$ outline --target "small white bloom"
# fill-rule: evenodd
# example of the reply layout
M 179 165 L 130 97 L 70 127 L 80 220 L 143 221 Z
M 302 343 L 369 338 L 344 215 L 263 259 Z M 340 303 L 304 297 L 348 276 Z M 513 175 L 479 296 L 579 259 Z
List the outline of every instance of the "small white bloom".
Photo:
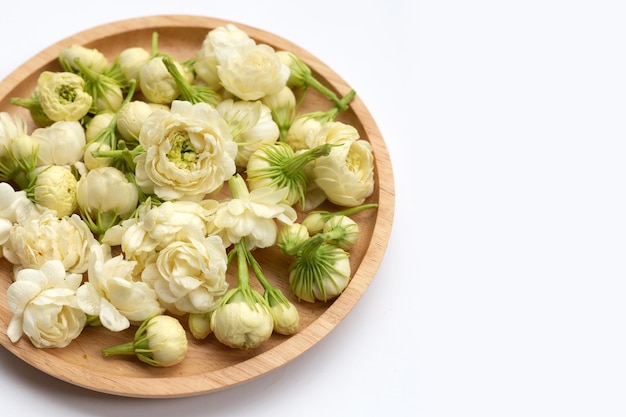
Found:
M 8 241 L 11 230 L 14 224 L 26 221 L 32 215 L 37 216 L 40 214 L 40 210 L 27 196 L 25 191 L 20 190 L 16 191 L 9 183 L 4 182 L 0 182 L 0 245 L 4 245 Z
M 249 249 L 270 247 L 276 242 L 278 231 L 277 220 L 284 224 L 293 223 L 296 219 L 297 215 L 294 209 L 284 202 L 288 192 L 288 188 L 278 189 L 264 187 L 248 192 L 245 182 L 241 176 L 237 175 L 228 180 L 234 198 L 221 202 L 215 213 L 213 222 L 223 239 L 226 246 L 237 243 L 245 236 Z
M 82 274 L 67 274 L 63 265 L 60 261 L 51 260 L 45 263 L 38 269 L 23 269 L 17 272 L 15 280 L 9 287 L 7 291 L 7 306 L 13 315 L 7 329 L 7 334 L 11 341 L 15 343 L 25 334 L 36 348 L 61 348 L 70 344 L 82 331 L 86 322 L 86 315 L 78 306 L 76 298 L 76 291 L 82 281 Z
M 77 289 L 77 299 L 79 307 L 87 314 L 98 317 L 103 326 L 112 331 L 120 331 L 129 327 L 132 322 L 141 322 L 149 318 L 162 313 L 163 309 L 158 300 L 155 291 L 146 283 L 133 280 L 134 262 L 125 260 L 121 254 L 112 258 L 110 246 L 94 244 L 91 248 L 89 259 L 88 280 Z
M 192 313 L 206 313 L 215 309 L 228 289 L 228 285 L 226 281 L 227 255 L 221 240 L 218 236 L 210 236 L 197 240 L 192 238 L 188 241 L 174 241 L 160 251 L 155 262 L 147 266 L 142 274 L 142 280 L 150 284 L 155 290 L 158 297 L 167 307 L 169 311 L 175 314 Z
M 313 148 L 326 143 L 338 145 L 341 144 L 350 144 L 360 138 L 358 131 L 354 126 L 336 121 L 331 121 L 322 124 L 319 129 L 311 131 L 311 134 L 306 136 L 306 148 Z
M 103 73 L 108 67 L 109 63 L 105 55 L 97 49 L 84 47 L 84 46 L 75 44 L 64 48 L 60 51 L 58 59 L 66 71 L 79 72 L 78 66 L 76 64 L 75 60 L 79 59 L 82 64 L 98 73 Z
M 93 155 L 94 152 L 103 151 L 110 151 L 111 147 L 107 144 L 99 142 L 91 142 L 85 149 L 83 157 L 83 161 L 85 166 L 87 170 L 93 170 L 99 168 L 110 166 L 113 162 L 113 158 L 109 157 L 97 157 Z
M 235 159 L 237 152 L 237 144 L 233 141 L 227 124 L 215 109 L 206 103 L 193 104 L 179 100 L 172 102 L 171 111 L 156 110 L 145 120 L 139 136 L 139 141 L 145 152 L 136 157 L 136 182 L 148 194 L 155 194 L 164 200 L 188 199 L 201 200 L 205 195 L 218 190 L 228 178 L 236 172 Z
M 351 267 L 348 252 L 330 243 L 318 243 L 302 249 L 291 266 L 289 272 L 290 291 L 301 301 L 314 302 L 318 300 L 326 302 L 342 293 L 350 281 L 351 275 Z
M 212 331 L 217 339 L 222 343 L 232 348 L 249 349 L 256 348 L 270 338 L 274 328 L 274 320 L 267 304 L 258 293 L 250 290 L 247 296 L 244 290 L 236 288 L 226 295 L 221 305 L 211 314 L 210 323 Z
M 296 333 L 299 328 L 300 320 L 299 312 L 293 303 L 290 302 L 286 303 L 277 303 L 270 307 L 270 310 L 274 319 L 274 331 L 279 334 L 286 335 L 291 335 Z
M 144 321 L 140 326 L 137 331 L 132 342 L 107 348 L 101 351 L 104 356 L 135 354 L 141 361 L 156 367 L 168 367 L 173 366 L 183 361 L 188 351 L 188 342 L 185 330 L 179 320 L 173 317 L 165 315 L 158 315 Z
M 245 167 L 251 154 L 256 150 L 266 144 L 275 143 L 279 137 L 279 128 L 272 118 L 271 110 L 259 101 L 235 101 L 231 99 L 226 99 L 219 103 L 216 108 L 218 112 L 228 124 L 234 141 L 238 144 L 238 150 L 235 162 L 239 167 Z
M 101 132 L 109 127 L 112 121 L 115 116 L 115 113 L 109 111 L 105 112 L 101 112 L 97 114 L 90 120 L 85 129 L 85 138 L 86 142 L 90 142 L 94 141 Z
M 53 121 L 78 121 L 88 113 L 92 105 L 93 100 L 90 94 L 85 91 L 85 81 L 80 75 L 69 72 L 59 72 L 43 71 L 38 78 L 38 95 L 41 106 L 47 117 Z
M 15 224 L 12 228 L 8 240 L 3 248 L 3 254 L 12 264 L 26 268 L 40 268 L 47 260 L 61 260 L 67 272 L 76 273 L 83 273 L 87 270 L 89 249 L 96 240 L 87 226 L 77 214 L 68 217 L 58 218 L 55 212 L 46 211 L 42 215 L 30 218 L 24 222 Z
M 135 185 L 129 181 L 119 169 L 112 167 L 104 167 L 94 169 L 90 171 L 78 181 L 77 188 L 77 202 L 82 211 L 89 214 L 92 218 L 96 218 L 99 212 L 100 214 L 109 212 L 113 215 L 122 218 L 126 218 L 137 208 L 138 200 L 138 191 Z
M 151 239 L 158 243 L 156 247 L 160 249 L 176 241 L 190 241 L 191 237 L 197 239 L 207 235 L 210 231 L 209 227 L 209 223 L 213 216 L 218 202 L 214 202 L 213 208 L 209 208 L 208 203 L 201 203 L 190 201 L 167 201 L 151 209 L 142 216 L 142 227 Z
M 56 165 L 50 165 L 52 166 L 42 167 L 36 178 L 34 193 L 34 201 L 40 205 L 56 212 L 57 217 L 64 217 L 73 214 L 77 207 L 76 193 L 77 181 L 71 171 L 65 167 Z
M 160 104 L 168 104 L 177 99 L 180 95 L 180 91 L 173 77 L 169 72 L 166 67 L 161 56 L 157 56 L 150 59 L 142 68 L 139 74 L 139 87 L 141 91 L 150 102 Z M 174 62 L 179 71 L 190 84 L 193 80 L 193 73 L 178 62 Z
M 194 69 L 198 78 L 204 82 L 209 87 L 218 90 L 222 88 L 217 71 L 218 62 L 216 54 L 216 50 L 233 47 L 240 45 L 255 45 L 254 40 L 250 38 L 248 34 L 232 24 L 228 24 L 215 28 L 208 32 L 202 44 L 195 57 Z
M 240 99 L 252 101 L 260 99 L 266 95 L 276 94 L 285 87 L 290 72 L 288 67 L 282 63 L 271 46 L 264 44 L 257 44 L 253 45 L 239 45 L 227 48 L 219 48 L 216 52 L 218 63 L 217 70 L 222 86 L 228 91 Z
M 139 82 L 139 75 L 142 68 L 151 58 L 150 52 L 140 47 L 129 47 L 120 52 L 116 59 L 116 64 L 120 69 L 124 75 L 125 79 L 129 81 L 133 79 Z
M 147 102 L 139 100 L 134 100 L 123 105 L 119 112 L 117 122 L 117 128 L 121 136 L 125 139 L 131 141 L 137 141 L 142 125 L 155 108 Z
M 24 119 L 18 115 L 12 115 L 6 112 L 0 112 L 0 158 L 5 157 L 9 153 L 19 159 L 23 159 L 32 153 L 36 144 L 32 144 L 32 139 L 27 135 L 28 128 Z M 21 143 L 26 141 L 26 145 L 30 145 L 30 149 L 24 151 L 24 144 Z
M 315 136 L 322 126 L 321 122 L 315 118 L 308 115 L 304 115 L 296 118 L 288 130 L 284 141 L 296 152 L 302 150 L 311 148 L 309 144 L 313 142 L 311 138 Z
M 47 127 L 35 129 L 30 135 L 38 147 L 38 166 L 55 165 L 72 165 L 83 159 L 84 149 L 86 142 L 85 130 L 79 122 L 75 121 L 58 121 Z
M 323 190 L 328 200 L 335 204 L 350 207 L 357 206 L 363 203 L 365 199 L 373 193 L 374 185 L 374 157 L 370 143 L 360 139 L 342 146 L 334 147 L 328 156 L 322 157 L 316 160 L 313 167 L 313 175 L 315 183 Z

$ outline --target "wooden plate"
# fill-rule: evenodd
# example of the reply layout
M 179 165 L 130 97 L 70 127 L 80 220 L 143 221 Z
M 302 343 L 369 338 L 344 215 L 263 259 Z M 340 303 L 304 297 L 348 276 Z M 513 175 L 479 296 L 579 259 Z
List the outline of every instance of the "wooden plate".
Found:
M 115 334 L 103 328 L 88 328 L 65 349 L 37 349 L 24 337 L 14 345 L 5 334 L 11 315 L 6 304 L 6 291 L 11 282 L 10 275 L 12 266 L 4 259 L 0 263 L 0 344 L 21 359 L 38 369 L 63 381 L 95 391 L 129 397 L 181 397 L 201 394 L 232 387 L 261 376 L 296 358 L 323 338 L 349 313 L 371 282 L 382 260 L 390 235 L 394 209 L 394 190 L 392 170 L 386 145 L 372 117 L 358 95 L 349 108 L 338 119 L 357 128 L 362 138 L 371 141 L 376 159 L 375 172 L 376 184 L 374 194 L 366 201 L 379 203 L 378 209 L 364 211 L 352 217 L 358 222 L 362 231 L 360 240 L 351 252 L 353 278 L 340 297 L 326 303 L 296 303 L 301 314 L 301 327 L 298 333 L 289 337 L 274 335 L 261 347 L 251 350 L 232 349 L 219 344 L 212 335 L 201 341 L 190 338 L 188 357 L 179 365 L 165 369 L 151 367 L 132 357 L 103 358 L 100 353 L 102 348 L 132 340 L 136 327 Z M 141 46 L 150 51 L 152 32 L 159 32 L 159 49 L 181 59 L 191 58 L 210 29 L 233 22 L 198 16 L 173 15 L 136 18 L 95 27 L 65 39 L 49 47 L 20 66 L 0 83 L 0 110 L 19 115 L 30 121 L 28 111 L 10 104 L 11 97 L 30 97 L 40 73 L 45 70 L 60 71 L 56 56 L 65 47 L 76 44 L 98 49 L 111 59 L 128 46 Z M 298 46 L 273 34 L 249 26 L 234 23 L 259 43 L 266 43 L 278 50 L 289 50 L 299 55 L 312 69 L 317 77 L 340 96 L 350 91 L 350 86 L 326 65 Z M 287 294 L 286 272 L 290 261 L 274 247 L 254 252 L 267 276 Z M 326 99 L 310 90 L 301 111 L 322 110 L 331 107 Z M 234 273 L 229 270 L 229 282 L 234 283 Z

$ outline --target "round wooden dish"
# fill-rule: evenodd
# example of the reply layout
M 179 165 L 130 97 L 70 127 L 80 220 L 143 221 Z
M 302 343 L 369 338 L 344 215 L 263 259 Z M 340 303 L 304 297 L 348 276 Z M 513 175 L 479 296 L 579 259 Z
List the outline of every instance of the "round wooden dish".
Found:
M 362 229 L 360 240 L 351 252 L 353 278 L 347 288 L 338 298 L 326 303 L 296 303 L 301 315 L 301 327 L 298 333 L 290 337 L 275 335 L 261 347 L 251 350 L 240 350 L 224 347 L 211 335 L 200 342 L 189 335 L 189 354 L 183 363 L 170 368 L 153 368 L 132 357 L 102 357 L 100 349 L 132 340 L 136 327 L 115 334 L 103 328 L 86 328 L 79 338 L 63 349 L 37 349 L 24 337 L 14 345 L 5 334 L 11 315 L 6 304 L 6 291 L 11 282 L 12 266 L 3 259 L 0 263 L 0 344 L 24 361 L 44 372 L 66 382 L 92 390 L 121 396 L 153 398 L 192 396 L 231 387 L 263 375 L 296 358 L 323 338 L 343 319 L 358 301 L 372 280 L 382 260 L 390 235 L 394 209 L 394 191 L 392 170 L 387 148 L 373 119 L 359 97 L 358 93 L 348 109 L 338 119 L 357 128 L 362 138 L 369 140 L 373 147 L 376 160 L 376 185 L 374 194 L 366 201 L 379 203 L 378 209 L 368 210 L 353 216 Z M 30 122 L 28 111 L 8 103 L 11 97 L 30 97 L 40 73 L 45 70 L 60 71 L 57 55 L 65 47 L 76 44 L 98 49 L 111 59 L 128 46 L 141 46 L 150 51 L 152 32 L 159 32 L 159 49 L 181 59 L 192 58 L 210 29 L 233 22 L 198 16 L 173 15 L 138 18 L 116 22 L 87 30 L 56 43 L 24 63 L 0 83 L 0 110 L 20 115 Z M 235 23 L 259 43 L 266 43 L 278 50 L 289 50 L 299 55 L 312 69 L 316 77 L 338 94 L 343 95 L 350 91 L 349 85 L 323 63 L 293 43 L 258 29 Z M 274 248 L 255 251 L 267 277 L 287 294 L 286 271 L 291 260 Z M 330 102 L 310 90 L 300 111 L 324 110 L 330 107 Z M 234 283 L 234 273 L 229 270 L 229 282 Z M 330 211 L 338 207 L 325 206 Z

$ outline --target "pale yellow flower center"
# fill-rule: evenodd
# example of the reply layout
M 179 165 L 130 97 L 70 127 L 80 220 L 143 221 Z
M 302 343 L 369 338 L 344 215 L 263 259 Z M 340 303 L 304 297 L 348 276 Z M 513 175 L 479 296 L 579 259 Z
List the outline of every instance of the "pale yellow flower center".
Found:
M 171 134 L 168 139 L 170 143 L 171 148 L 167 155 L 168 160 L 176 166 L 177 168 L 189 170 L 193 168 L 198 158 L 196 151 L 193 147 L 187 133 L 178 131 Z
M 60 102 L 69 103 L 73 103 L 75 100 L 77 95 L 75 90 L 72 86 L 66 85 L 62 85 L 57 89 L 57 93 Z

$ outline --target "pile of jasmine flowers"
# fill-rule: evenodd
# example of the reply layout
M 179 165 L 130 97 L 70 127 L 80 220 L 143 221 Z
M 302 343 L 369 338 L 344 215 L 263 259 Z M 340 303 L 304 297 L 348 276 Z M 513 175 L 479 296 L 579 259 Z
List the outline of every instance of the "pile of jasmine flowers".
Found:
M 20 116 L 0 111 L 0 253 L 13 267 L 6 299 L 12 317 L 6 333 L 13 343 L 26 336 L 36 348 L 61 348 L 69 345 L 88 326 L 101 326 L 115 333 L 138 325 L 135 339 L 124 345 L 103 348 L 103 355 L 133 354 L 152 366 L 173 366 L 184 359 L 187 349 L 186 327 L 198 340 L 213 334 L 218 341 L 233 348 L 256 348 L 274 333 L 289 335 L 299 331 L 299 310 L 264 274 L 253 252 L 275 245 L 293 261 L 288 273 L 289 289 L 298 302 L 325 302 L 340 294 L 350 281 L 349 251 L 360 231 L 350 214 L 377 206 L 364 203 L 374 190 L 374 157 L 369 142 L 360 138 L 357 129 L 336 119 L 354 97 L 354 90 L 340 98 L 316 80 L 308 66 L 292 52 L 277 50 L 257 42 L 233 24 L 210 29 L 194 57 L 183 61 L 158 49 L 158 33 L 153 34 L 151 51 L 137 46 L 124 49 L 111 62 L 98 50 L 75 45 L 64 48 L 57 57 L 62 70 L 41 72 L 31 97 L 11 97 L 11 104 L 27 109 L 36 126 L 32 131 Z M 298 107 L 310 87 L 327 97 L 330 109 L 303 113 Z M 230 289 L 225 275 L 231 266 L 237 270 L 237 284 Z M 316 210 L 325 200 L 344 209 L 333 212 Z M 257 278 L 264 291 L 253 289 L 250 276 Z M 298 212 L 309 214 L 298 224 Z

